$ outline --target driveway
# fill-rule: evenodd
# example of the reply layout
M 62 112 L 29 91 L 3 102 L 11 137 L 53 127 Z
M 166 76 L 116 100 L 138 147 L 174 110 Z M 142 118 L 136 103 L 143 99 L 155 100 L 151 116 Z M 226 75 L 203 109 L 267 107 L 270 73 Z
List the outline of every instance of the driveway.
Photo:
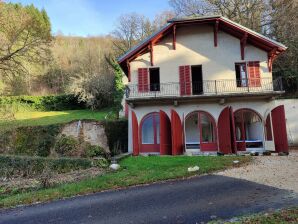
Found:
M 296 194 L 291 191 L 284 190 L 239 179 L 224 176 L 214 175 L 207 175 L 183 180 L 160 183 L 144 186 L 133 187 L 122 190 L 103 192 L 85 196 L 76 197 L 69 199 L 8 210 L 4 210 L 0 211 L 0 223 L 6 224 L 13 223 L 20 223 L 24 224 L 31 223 L 118 223 L 199 223 L 206 222 L 215 218 L 229 218 L 245 214 L 266 211 L 273 209 L 298 205 L 298 199 Z
M 245 166 L 238 168 L 228 169 L 217 173 L 218 175 L 222 175 L 230 177 L 239 178 L 255 182 L 261 184 L 263 184 L 282 189 L 291 190 L 298 194 L 298 150 L 294 150 L 290 152 L 289 156 L 262 156 L 254 157 L 253 162 Z

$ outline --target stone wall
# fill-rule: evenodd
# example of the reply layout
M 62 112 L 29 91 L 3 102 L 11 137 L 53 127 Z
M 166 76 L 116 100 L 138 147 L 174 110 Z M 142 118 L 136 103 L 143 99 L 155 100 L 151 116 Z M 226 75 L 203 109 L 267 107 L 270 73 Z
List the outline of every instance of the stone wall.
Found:
M 64 135 L 73 137 L 79 140 L 82 140 L 91 144 L 92 145 L 96 145 L 102 147 L 106 152 L 110 152 L 109 149 L 107 137 L 105 132 L 105 128 L 104 125 L 99 122 L 93 121 L 76 121 L 67 124 L 63 126 L 61 133 L 61 135 Z

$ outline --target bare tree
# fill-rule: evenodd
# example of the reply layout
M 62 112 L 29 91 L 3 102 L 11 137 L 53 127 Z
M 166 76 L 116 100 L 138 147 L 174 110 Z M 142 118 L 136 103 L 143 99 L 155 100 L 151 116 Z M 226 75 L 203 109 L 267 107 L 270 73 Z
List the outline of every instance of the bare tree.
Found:
M 152 23 L 153 29 L 155 31 L 159 29 L 165 25 L 166 23 L 167 25 L 167 21 L 175 17 L 177 15 L 172 11 L 166 10 L 168 11 L 163 11 L 157 14 L 156 15 Z
M 149 19 L 142 15 L 136 13 L 132 13 L 130 14 L 126 14 L 119 17 L 118 22 L 116 28 L 112 33 L 114 39 L 113 43 L 115 48 L 116 54 L 118 56 L 125 53 L 125 52 L 131 48 L 136 44 L 144 39 L 153 32 L 153 28 Z
M 170 0 L 169 2 L 177 14 L 186 16 L 203 15 L 221 15 L 226 17 L 245 26 L 257 31 L 261 31 L 263 24 L 264 10 L 265 12 L 266 5 L 264 0 Z

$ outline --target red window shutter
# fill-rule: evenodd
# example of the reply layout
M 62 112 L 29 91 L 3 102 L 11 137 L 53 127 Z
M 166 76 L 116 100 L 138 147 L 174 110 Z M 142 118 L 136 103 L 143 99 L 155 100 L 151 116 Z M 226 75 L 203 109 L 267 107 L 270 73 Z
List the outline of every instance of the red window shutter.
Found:
M 133 150 L 133 155 L 139 155 L 139 136 L 138 123 L 136 115 L 134 111 L 131 112 L 132 118 L 132 134 L 133 142 L 132 140 Z
M 252 62 L 248 62 L 248 66 L 249 82 L 249 86 L 252 87 L 259 87 L 261 86 L 260 73 L 260 65 L 259 61 L 250 61 Z
M 182 125 L 181 120 L 178 114 L 175 110 L 171 110 L 171 124 L 172 142 L 172 155 L 176 155 L 183 154 L 183 129 Z
M 272 110 L 271 113 L 272 117 L 273 135 L 275 146 L 275 150 L 278 152 L 288 152 L 288 144 L 287 135 L 286 122 L 284 106 L 282 105 L 280 105 Z
M 190 95 L 191 93 L 191 89 L 190 72 L 190 66 L 188 65 L 184 66 L 179 66 L 179 72 L 180 90 L 180 95 Z
M 171 122 L 168 116 L 167 115 L 164 111 L 160 110 L 160 154 L 163 155 L 170 155 L 171 153 L 171 147 L 172 143 L 171 140 Z
M 125 102 L 124 113 L 125 111 L 125 117 L 128 118 L 128 114 L 129 110 L 127 102 Z
M 231 125 L 230 116 L 230 111 L 229 107 L 227 107 L 223 109 L 219 116 L 218 121 L 218 137 L 219 147 L 219 151 L 225 154 L 232 153 L 232 147 L 231 136 L 231 132 L 230 123 Z
M 138 91 L 141 92 L 148 92 L 149 89 L 148 84 L 149 80 L 148 79 L 148 69 L 146 68 L 139 68 L 138 71 Z

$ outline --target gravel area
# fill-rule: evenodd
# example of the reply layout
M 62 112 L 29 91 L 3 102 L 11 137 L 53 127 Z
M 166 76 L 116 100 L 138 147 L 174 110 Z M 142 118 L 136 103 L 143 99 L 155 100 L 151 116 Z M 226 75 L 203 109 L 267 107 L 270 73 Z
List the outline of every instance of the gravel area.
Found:
M 298 151 L 295 150 L 290 152 L 289 156 L 279 156 L 275 155 L 267 156 L 262 156 L 254 157 L 253 162 L 246 166 L 238 168 L 234 168 L 219 172 L 215 174 L 231 177 L 243 179 L 271 186 L 282 189 L 291 190 L 298 194 Z

